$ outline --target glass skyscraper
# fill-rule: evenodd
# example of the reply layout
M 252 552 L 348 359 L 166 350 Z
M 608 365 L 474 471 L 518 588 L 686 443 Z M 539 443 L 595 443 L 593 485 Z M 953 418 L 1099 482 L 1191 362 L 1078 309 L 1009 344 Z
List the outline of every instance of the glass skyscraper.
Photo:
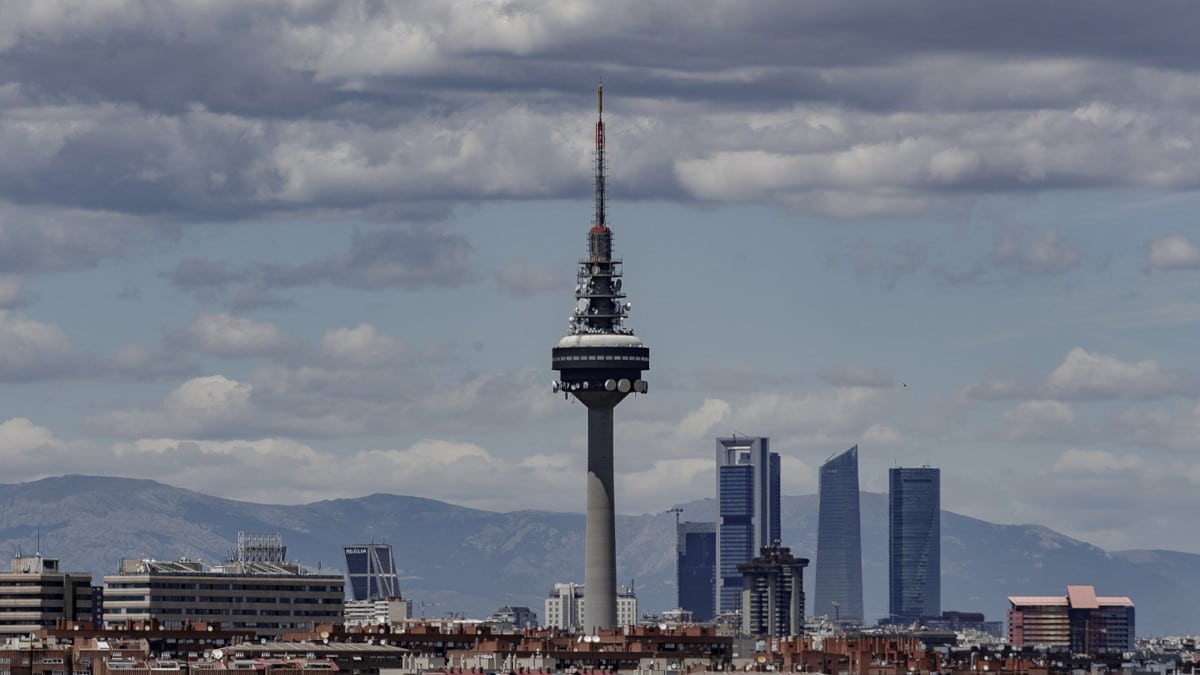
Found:
M 889 471 L 889 618 L 895 623 L 911 623 L 923 617 L 940 616 L 940 470 L 935 468 L 922 467 L 918 468 L 893 468 Z
M 813 614 L 827 616 L 845 624 L 862 624 L 864 619 L 862 569 L 860 504 L 857 451 L 856 446 L 831 458 L 819 468 L 819 514 Z
M 769 439 L 764 437 L 735 436 L 730 438 L 718 438 L 716 442 L 717 494 L 718 499 L 716 612 L 740 611 L 742 595 L 742 576 L 737 565 L 750 562 L 762 547 L 777 543 L 781 539 L 780 518 L 780 456 L 769 451 Z
M 347 569 L 347 576 L 350 583 L 352 600 L 373 600 L 399 596 L 398 578 L 395 567 L 391 546 L 386 544 L 345 545 L 344 552 Z
M 691 612 L 693 620 L 699 622 L 713 620 L 715 613 L 714 609 L 716 580 L 716 522 L 684 522 L 677 525 L 677 573 L 678 607 Z

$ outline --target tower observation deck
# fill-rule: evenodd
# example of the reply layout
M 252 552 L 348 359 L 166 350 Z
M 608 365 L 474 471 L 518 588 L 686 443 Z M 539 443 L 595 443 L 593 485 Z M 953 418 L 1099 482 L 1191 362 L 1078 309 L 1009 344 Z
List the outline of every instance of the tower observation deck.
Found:
M 568 321 L 568 333 L 552 350 L 552 368 L 560 373 L 552 388 L 582 402 L 588 408 L 588 468 L 585 551 L 584 628 L 586 633 L 616 625 L 616 571 L 613 478 L 613 409 L 630 393 L 647 393 L 648 386 L 641 373 L 649 368 L 649 350 L 624 323 L 631 308 L 622 289 L 622 260 L 613 256 L 613 234 L 606 222 L 605 142 L 601 87 L 597 89 L 598 115 L 595 136 L 595 215 L 587 237 L 587 256 L 578 260 L 574 310 Z

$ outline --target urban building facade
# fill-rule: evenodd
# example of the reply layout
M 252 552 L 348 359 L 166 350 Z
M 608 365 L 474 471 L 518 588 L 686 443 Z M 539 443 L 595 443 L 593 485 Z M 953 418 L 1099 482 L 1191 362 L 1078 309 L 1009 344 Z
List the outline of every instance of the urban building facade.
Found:
M 53 627 L 59 620 L 91 622 L 92 617 L 91 574 L 62 573 L 59 559 L 43 557 L 39 554 L 24 556 L 18 554 L 11 557 L 9 573 L 0 573 L 0 636 L 27 635 L 34 631 Z
M 858 447 L 854 447 L 827 460 L 819 469 L 819 513 L 812 615 L 824 615 L 842 624 L 862 624 L 864 619 L 862 569 L 860 501 L 858 473 Z
M 514 606 L 506 605 L 501 607 L 484 619 L 484 623 L 503 627 L 507 627 L 519 630 L 527 628 L 537 628 L 539 624 L 536 613 L 527 606 Z
M 1068 650 L 1072 653 L 1092 655 L 1109 652 L 1122 652 L 1134 649 L 1135 635 L 1135 612 L 1132 600 L 1127 597 L 1099 597 L 1091 585 L 1070 585 L 1065 596 L 1009 596 L 1008 629 L 1009 644 L 1016 648 L 1029 647 Z
M 346 626 L 364 626 L 397 625 L 412 618 L 412 611 L 411 602 L 398 597 L 390 597 L 371 600 L 346 600 L 344 607 L 344 621 Z
M 803 584 L 803 571 L 809 560 L 792 556 L 789 548 L 777 544 L 763 547 L 759 556 L 738 566 L 743 576 L 742 632 L 748 635 L 778 637 L 788 637 L 803 634 L 804 620 L 805 596 Z
M 923 617 L 938 617 L 941 612 L 940 592 L 941 588 L 940 529 L 940 470 L 931 467 L 909 468 L 896 467 L 889 470 L 889 617 L 888 622 L 905 624 L 919 621 Z
M 387 544 L 367 544 L 343 546 L 347 576 L 353 600 L 373 600 L 400 596 L 397 572 L 395 566 L 392 547 Z
M 712 620 L 715 614 L 716 568 L 716 522 L 684 522 L 677 524 L 677 603 L 678 607 L 689 612 L 693 620 L 701 622 Z
M 545 600 L 545 627 L 576 632 L 593 633 L 586 626 L 586 609 L 585 586 L 573 583 L 556 583 L 553 589 Z M 636 596 L 632 589 L 618 586 L 616 595 L 617 605 L 617 627 L 636 625 L 638 620 L 637 601 Z
M 735 612 L 741 609 L 742 577 L 737 565 L 750 562 L 761 548 L 779 542 L 781 535 L 780 510 L 780 456 L 769 451 L 769 438 L 736 436 L 716 439 L 717 494 L 718 498 L 716 603 L 716 613 Z
M 345 578 L 340 574 L 314 574 L 293 563 L 233 561 L 207 569 L 199 561 L 185 560 L 172 562 L 149 560 L 122 560 L 119 574 L 105 576 L 104 622 L 111 625 L 131 621 L 157 621 L 168 628 L 177 628 L 195 621 L 218 622 L 231 629 L 253 629 L 259 637 L 277 637 L 286 632 L 306 629 L 318 623 L 340 624 L 343 620 Z

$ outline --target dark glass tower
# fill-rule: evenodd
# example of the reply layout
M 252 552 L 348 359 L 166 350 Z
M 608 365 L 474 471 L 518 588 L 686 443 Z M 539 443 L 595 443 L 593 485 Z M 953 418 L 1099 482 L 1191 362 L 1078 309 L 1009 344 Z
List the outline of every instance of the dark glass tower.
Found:
M 889 618 L 896 623 L 912 623 L 923 617 L 940 616 L 940 470 L 935 468 L 923 467 L 919 468 L 893 468 L 889 470 Z
M 813 615 L 826 615 L 844 624 L 863 624 L 863 598 L 860 509 L 857 450 L 855 446 L 823 463 L 819 472 L 819 515 Z
M 398 576 L 395 568 L 391 545 L 385 544 L 365 544 L 344 546 L 344 552 L 352 599 L 357 600 L 370 600 L 399 596 Z
M 699 622 L 708 621 L 714 618 L 716 562 L 716 524 L 711 522 L 684 522 L 677 525 L 677 573 L 678 607 L 691 612 L 693 620 Z
M 769 451 L 769 438 L 737 436 L 729 438 L 717 438 L 716 445 L 717 489 L 719 516 L 717 527 L 717 613 L 740 611 L 743 585 L 738 565 L 750 562 L 763 547 L 778 543 L 781 537 L 780 520 L 780 456 Z
M 646 394 L 647 385 L 641 373 L 649 368 L 649 349 L 623 324 L 631 307 L 622 291 L 622 260 L 613 256 L 613 233 L 606 223 L 606 195 L 604 130 L 602 118 L 602 89 L 598 89 L 598 119 L 595 130 L 595 210 L 593 223 L 587 234 L 587 256 L 578 260 L 575 309 L 568 320 L 568 334 L 552 349 L 552 367 L 560 373 L 552 388 L 582 402 L 588 409 L 588 465 L 586 506 L 584 633 L 617 625 L 616 592 L 615 509 L 613 486 L 613 409 L 631 392 Z

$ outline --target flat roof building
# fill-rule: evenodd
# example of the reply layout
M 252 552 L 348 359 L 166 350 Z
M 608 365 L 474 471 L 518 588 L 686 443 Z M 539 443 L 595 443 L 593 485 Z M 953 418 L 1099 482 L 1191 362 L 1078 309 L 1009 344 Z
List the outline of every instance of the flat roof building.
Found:
M 58 559 L 44 557 L 39 554 L 24 556 L 17 554 L 11 558 L 9 571 L 0 575 L 0 636 L 22 636 L 41 629 L 54 627 L 59 620 L 90 621 L 92 617 L 91 575 L 82 573 L 62 573 Z
M 1127 597 L 1099 597 L 1091 585 L 1070 585 L 1065 596 L 1009 596 L 1008 629 L 1009 644 L 1015 648 L 1034 647 L 1049 649 L 1068 650 L 1073 653 L 1093 655 L 1099 653 L 1128 651 L 1134 649 L 1135 633 L 1135 615 L 1133 601 Z
M 233 629 L 252 629 L 260 637 L 277 637 L 288 631 L 302 630 L 319 623 L 341 623 L 343 619 L 345 581 L 343 575 L 313 573 L 294 563 L 245 561 L 232 561 L 206 569 L 201 562 L 185 559 L 180 561 L 122 560 L 120 574 L 105 576 L 104 623 L 114 625 L 129 621 L 156 620 L 166 627 L 181 627 L 187 622 L 216 622 Z

